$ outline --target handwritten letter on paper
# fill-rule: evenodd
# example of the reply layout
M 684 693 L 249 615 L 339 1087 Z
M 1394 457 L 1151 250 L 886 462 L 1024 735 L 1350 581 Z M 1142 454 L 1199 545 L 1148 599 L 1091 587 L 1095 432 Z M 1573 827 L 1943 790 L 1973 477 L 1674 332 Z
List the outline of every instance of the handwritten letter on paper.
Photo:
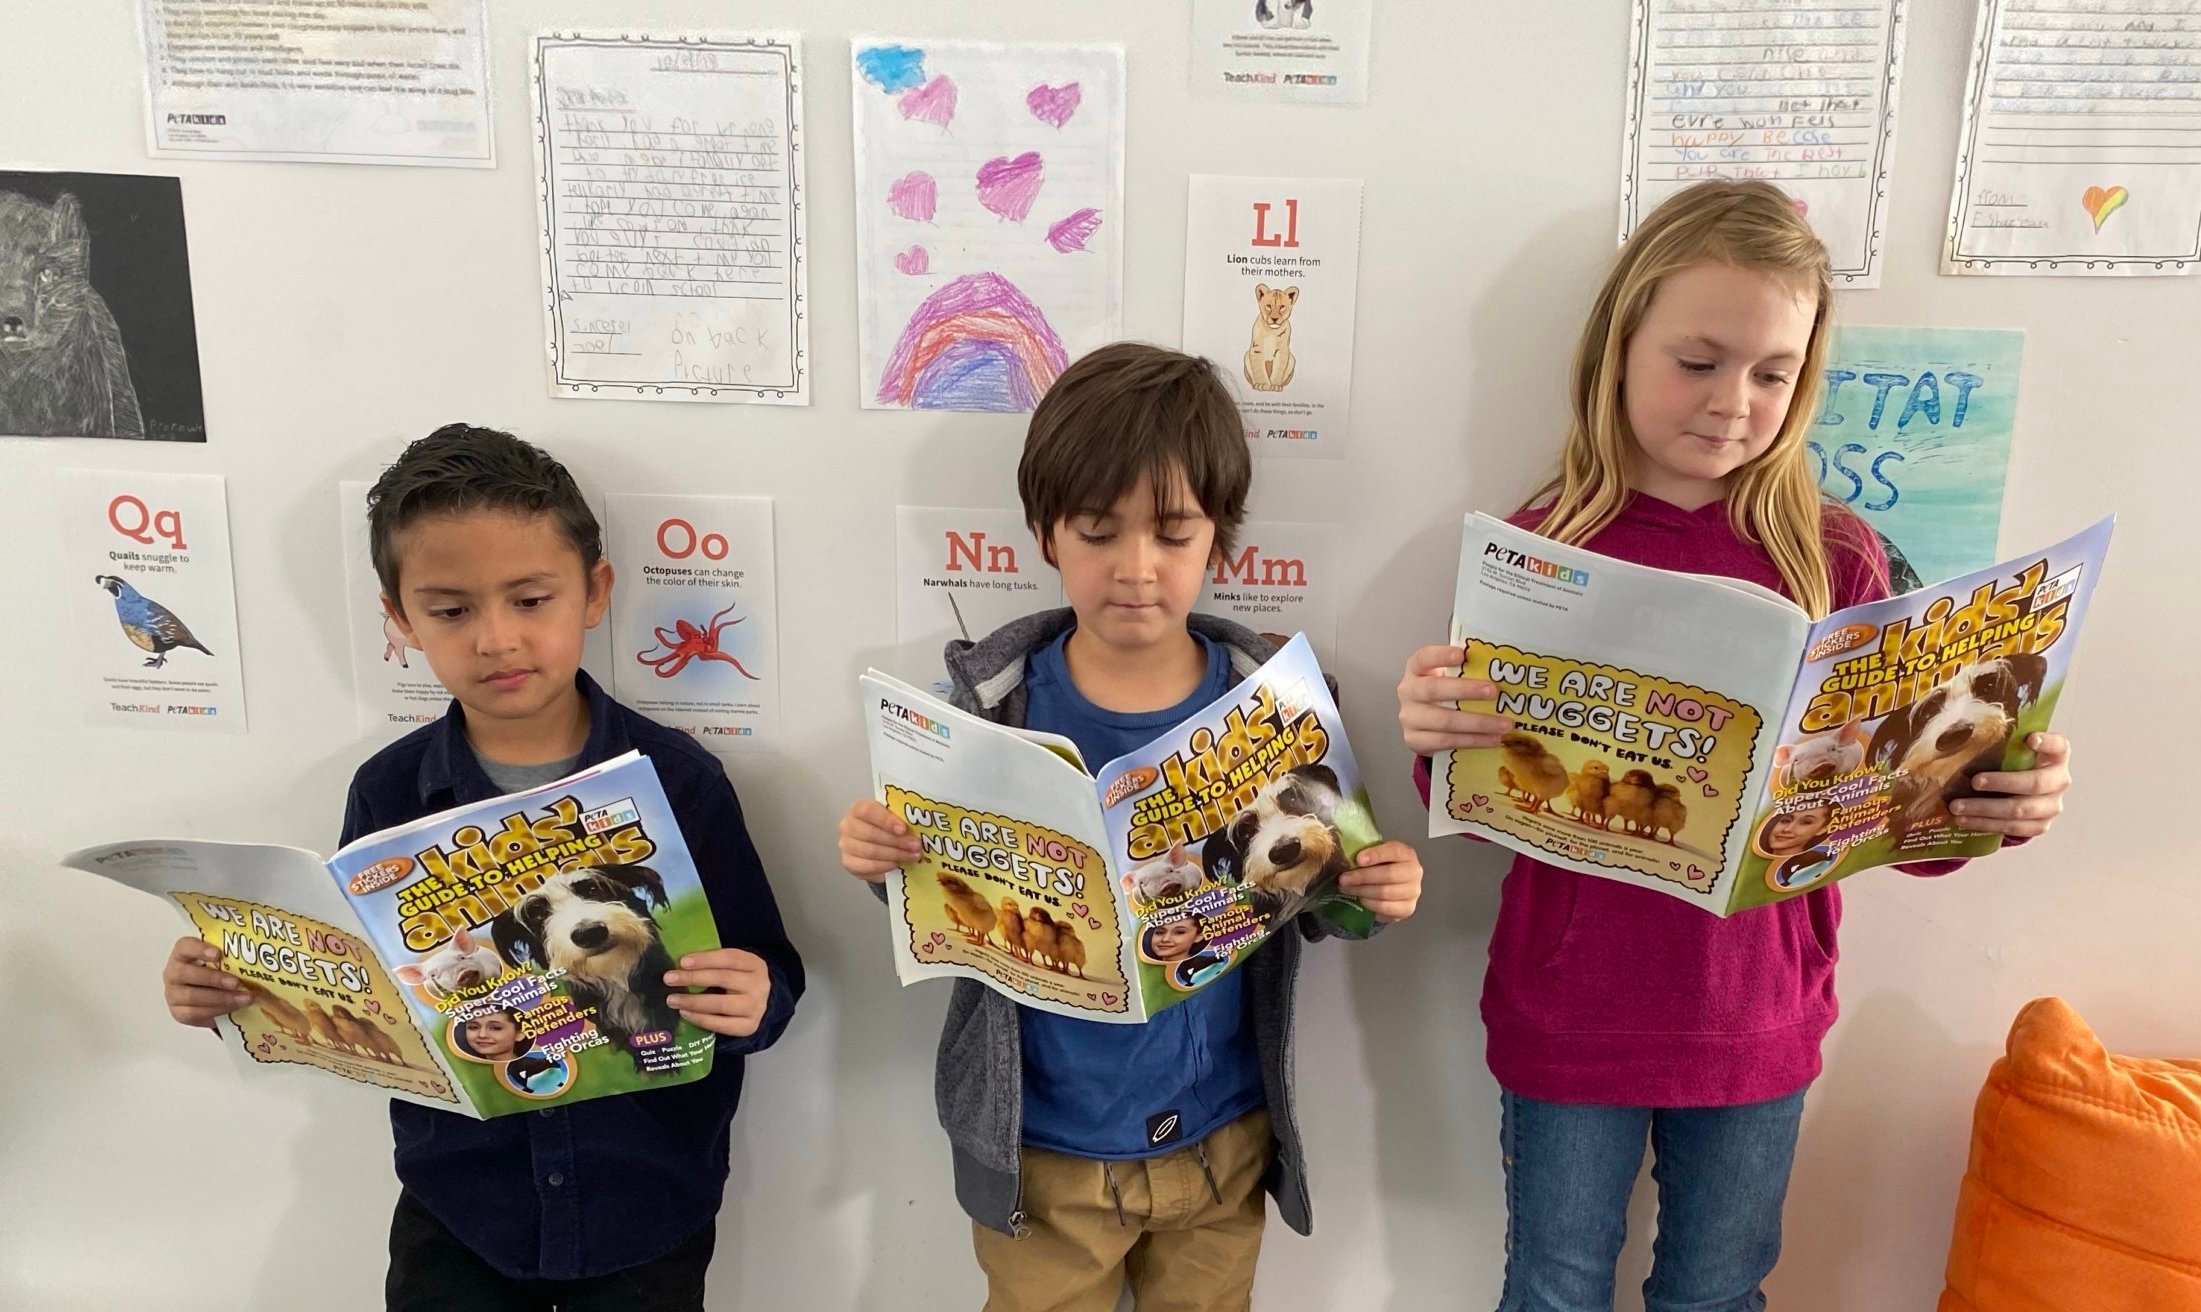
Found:
M 1876 287 L 1895 127 L 1894 103 L 1903 45 L 1904 0 L 1634 0 L 1621 241 L 1671 194 L 1706 178 L 1763 179 L 1786 191 L 1828 247 L 1839 285 Z
M 570 397 L 808 404 L 807 321 L 798 66 L 792 39 L 547 35 L 536 38 L 534 68 L 537 152 L 552 393 Z
M 2201 266 L 2201 0 L 1981 0 L 1942 271 L 1971 274 L 2185 274 Z

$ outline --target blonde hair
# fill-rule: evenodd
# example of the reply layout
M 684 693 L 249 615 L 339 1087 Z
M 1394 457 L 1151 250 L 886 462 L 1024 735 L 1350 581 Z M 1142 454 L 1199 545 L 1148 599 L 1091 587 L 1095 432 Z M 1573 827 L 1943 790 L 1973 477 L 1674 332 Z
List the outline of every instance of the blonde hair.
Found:
M 1526 503 L 1544 508 L 1539 534 L 1578 546 L 1615 521 L 1629 498 L 1627 463 L 1637 444 L 1624 412 L 1622 385 L 1626 350 L 1664 279 L 1689 268 L 1710 264 L 1760 271 L 1791 282 L 1818 306 L 1788 412 L 1768 450 L 1728 478 L 1728 521 L 1739 538 L 1765 546 L 1791 597 L 1816 619 L 1832 610 L 1829 555 L 1823 534 L 1828 511 L 1806 455 L 1808 431 L 1816 419 L 1832 311 L 1830 262 L 1826 249 L 1783 192 L 1764 181 L 1716 181 L 1699 184 L 1670 197 L 1638 226 L 1605 280 L 1580 338 L 1571 372 L 1571 421 L 1557 474 Z

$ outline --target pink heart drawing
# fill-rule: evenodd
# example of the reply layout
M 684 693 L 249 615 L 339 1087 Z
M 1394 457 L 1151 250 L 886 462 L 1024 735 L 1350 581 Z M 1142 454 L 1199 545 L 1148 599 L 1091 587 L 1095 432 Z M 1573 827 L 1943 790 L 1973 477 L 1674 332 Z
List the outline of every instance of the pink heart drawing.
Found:
M 1074 915 L 1082 917 L 1088 915 L 1090 908 L 1085 902 L 1074 903 L 1071 909 Z
M 1474 806 L 1479 809 L 1485 809 L 1489 807 L 1491 799 L 1488 795 L 1482 794 L 1472 794 L 1471 799 Z
M 980 167 L 976 176 L 976 187 L 981 206 L 1008 220 L 1020 222 L 1026 218 L 1043 182 L 1044 164 L 1038 152 L 1026 152 L 1014 158 L 996 157 Z
M 1677 871 L 1682 870 L 1682 864 L 1677 861 L 1668 862 L 1670 869 Z
M 1088 917 L 1087 921 L 1089 928 L 1097 930 L 1101 927 L 1101 922 L 1096 918 L 1092 917 Z
M 1099 997 L 1099 993 L 1090 991 L 1085 994 L 1089 1001 L 1097 1001 Z
M 1691 878 L 1696 879 L 1702 879 L 1707 877 L 1707 872 L 1700 869 L 1693 864 L 1688 867 L 1688 872 Z
M 1117 995 L 1111 992 L 1104 992 L 1102 995 L 1102 1001 L 1109 1006 L 1113 1006 L 1117 1001 Z
M 1057 87 L 1043 84 L 1032 87 L 1027 96 L 1027 106 L 1036 117 L 1060 130 L 1069 120 L 1081 105 L 1082 95 L 1080 84 L 1073 82 Z
M 1060 253 L 1071 253 L 1085 250 L 1092 235 L 1101 225 L 1100 213 L 1097 209 L 1087 208 L 1079 210 L 1050 226 L 1047 236 L 1048 243 Z
M 1721 790 L 1708 783 L 1703 786 L 1703 795 L 1708 798 L 1719 796 Z
M 921 86 L 905 92 L 898 103 L 900 112 L 905 119 L 928 122 L 944 127 L 950 123 L 956 111 L 957 93 L 954 83 L 945 75 L 935 77 Z
M 913 171 L 890 185 L 887 201 L 890 211 L 903 219 L 929 223 L 935 216 L 937 201 L 937 184 L 931 175 L 922 171 Z
M 895 254 L 893 261 L 897 270 L 906 275 L 917 276 L 929 272 L 929 254 L 925 247 L 912 245 L 907 251 Z
M 930 935 L 931 944 L 936 947 L 945 943 L 946 939 L 946 935 L 942 932 L 935 931 Z
M 1688 778 L 1693 782 L 1702 782 L 1708 778 L 1708 773 L 1700 767 L 1690 766 L 1687 770 Z

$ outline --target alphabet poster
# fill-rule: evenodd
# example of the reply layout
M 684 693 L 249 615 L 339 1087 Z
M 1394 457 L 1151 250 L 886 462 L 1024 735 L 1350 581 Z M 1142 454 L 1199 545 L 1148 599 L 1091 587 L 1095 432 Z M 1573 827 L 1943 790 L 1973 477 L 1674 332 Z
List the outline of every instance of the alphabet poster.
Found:
M 714 751 L 777 747 L 779 696 L 772 503 L 768 498 L 615 494 L 608 497 L 607 554 L 620 570 L 612 607 L 613 692 L 622 702 L 669 726 L 694 735 Z
M 1018 511 L 904 506 L 897 507 L 897 672 L 923 687 L 943 679 L 942 651 L 949 640 L 961 638 L 977 641 L 1014 619 L 1064 604 L 1059 575 L 1046 561 Z
M 1829 354 L 1825 399 L 1809 444 L 1828 496 L 1858 512 L 1888 543 L 1895 592 L 1991 566 L 1999 559 L 1998 536 L 2007 465 L 2014 432 L 2022 331 L 1854 326 L 1837 326 Z
M 75 646 L 52 652 L 78 682 L 84 720 L 90 726 L 238 733 L 247 731 L 224 483 L 219 475 L 61 470 L 57 489 L 65 556 L 60 571 L 75 620 Z
M 551 393 L 566 398 L 808 404 L 806 261 L 799 66 L 794 38 L 567 34 L 539 35 L 532 46 L 536 154 Z
M 1337 524 L 1257 522 L 1242 525 L 1234 543 L 1211 571 L 1197 609 L 1227 618 L 1259 632 L 1279 645 L 1302 632 L 1326 669 L 1335 652 L 1341 564 Z
M 1671 195 L 1706 179 L 1760 179 L 1780 187 L 1828 247 L 1837 286 L 1878 286 L 1905 32 L 1904 0 L 1633 0 L 1619 240 Z
M 205 442 L 206 431 L 181 189 L 175 177 L 80 173 L 0 171 L 0 436 L 107 438 Z
M 1122 335 L 1121 263 L 1124 63 L 1121 47 L 857 39 L 852 44 L 862 405 L 866 408 L 1028 412 L 1071 360 Z
M 372 566 L 366 511 L 369 482 L 344 480 L 339 486 L 338 522 L 343 526 L 346 611 L 359 731 L 364 735 L 398 735 L 443 717 L 453 699 L 429 667 L 422 651 L 408 645 L 398 626 L 382 609 L 380 583 Z
M 2177 275 L 2201 270 L 2201 0 L 1980 0 L 1941 271 L 1952 274 L 2083 275 Z
M 1255 456 L 1341 459 L 1346 454 L 1354 345 L 1362 184 L 1357 180 L 1192 177 L 1187 229 L 1183 349 L 1212 360 L 1231 382 Z

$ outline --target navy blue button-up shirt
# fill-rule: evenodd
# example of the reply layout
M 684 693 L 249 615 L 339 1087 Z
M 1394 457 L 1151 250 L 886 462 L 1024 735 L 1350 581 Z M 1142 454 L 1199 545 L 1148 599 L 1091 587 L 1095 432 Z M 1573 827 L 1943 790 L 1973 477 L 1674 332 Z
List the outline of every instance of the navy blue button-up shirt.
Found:
M 619 704 L 582 672 L 576 680 L 589 706 L 590 729 L 577 769 L 638 749 L 652 761 L 708 897 L 722 945 L 756 953 L 770 968 L 771 998 L 757 1033 L 746 1039 L 720 1038 L 710 1075 L 691 1083 L 481 1121 L 408 1103 L 391 1103 L 396 1173 L 406 1190 L 485 1262 L 510 1278 L 568 1280 L 598 1276 L 660 1258 L 715 1220 L 729 1168 L 729 1128 L 743 1084 L 743 1055 L 770 1046 L 787 1026 L 805 981 L 729 781 L 717 760 L 691 739 Z M 441 811 L 499 796 L 464 738 L 463 710 L 454 702 L 448 714 L 377 753 L 354 775 L 341 842 Z

